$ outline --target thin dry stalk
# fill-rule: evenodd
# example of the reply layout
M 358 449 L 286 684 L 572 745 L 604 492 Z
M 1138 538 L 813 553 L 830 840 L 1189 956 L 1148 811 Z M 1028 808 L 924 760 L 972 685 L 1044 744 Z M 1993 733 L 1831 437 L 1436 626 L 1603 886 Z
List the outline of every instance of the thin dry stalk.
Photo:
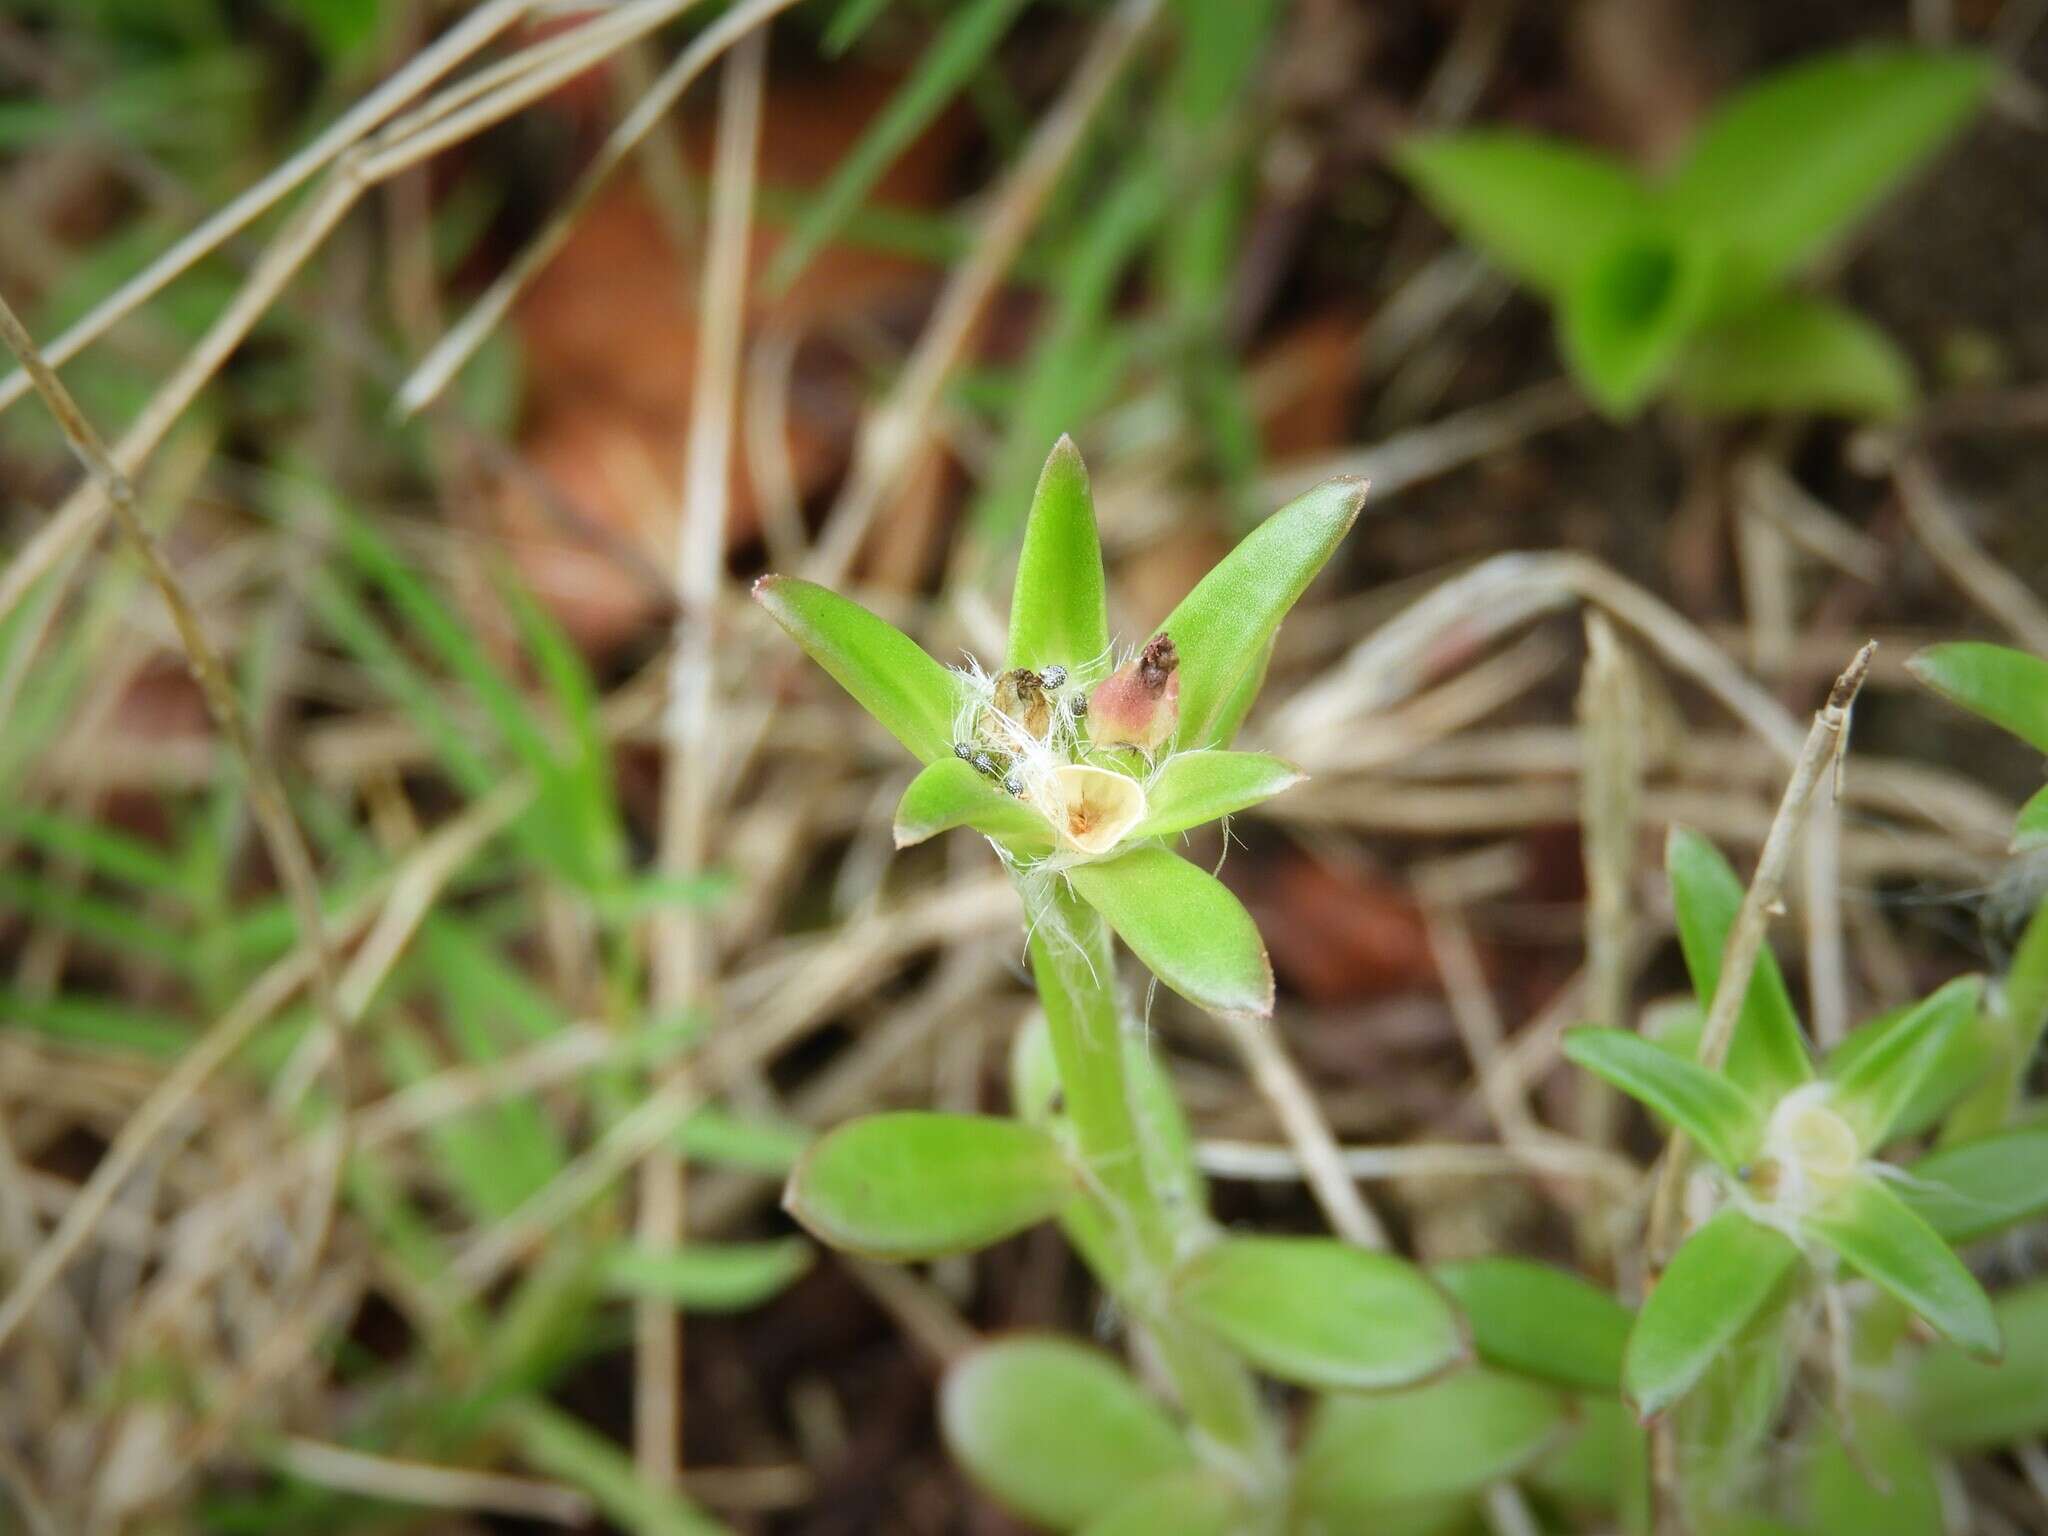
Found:
M 675 569 L 680 610 L 671 669 L 659 863 L 665 871 L 688 877 L 706 869 L 720 774 L 717 721 L 717 605 L 725 574 L 724 554 L 746 300 L 746 279 L 764 87 L 767 29 L 748 32 L 732 53 L 723 73 L 701 317 Z M 682 1441 L 682 1328 L 679 1310 L 658 1298 L 647 1298 L 635 1305 L 635 1454 L 641 1474 L 669 1487 L 678 1479 Z M 657 1016 L 668 1017 L 685 1004 L 710 1009 L 717 962 L 706 926 L 695 913 L 677 908 L 653 923 L 653 999 Z M 642 1165 L 636 1239 L 648 1251 L 669 1252 L 683 1239 L 686 1192 L 684 1164 L 671 1148 L 661 1148 Z M 689 1062 L 680 1059 L 665 1074 L 667 1083 L 687 1089 Z
M 596 1514 L 588 1496 L 575 1489 L 537 1479 L 440 1466 L 379 1456 L 301 1437 L 283 1440 L 271 1457 L 272 1463 L 292 1475 L 314 1484 L 397 1504 L 502 1515 L 573 1527 L 585 1526 Z
M 1979 548 L 1955 513 L 1930 464 L 1920 457 L 1906 457 L 1899 462 L 1893 474 L 1906 520 L 1934 560 L 1976 606 L 2008 632 L 2022 646 L 2037 655 L 2048 656 L 2048 610 L 2014 574 Z
M 1021 158 L 996 194 L 966 257 L 952 274 L 892 393 L 863 421 L 848 482 L 830 513 L 825 533 L 804 574 L 827 585 L 839 585 L 864 542 L 875 517 L 926 444 L 944 387 L 964 354 L 986 308 L 1108 92 L 1160 10 L 1162 0 L 1123 0 L 1098 28 L 1065 93 L 1037 123 Z
M 1867 673 L 1876 642 L 1866 643 L 1834 684 L 1808 733 L 1759 856 L 1757 868 L 1731 926 L 1721 959 L 1719 982 L 1700 1037 L 1699 1061 L 1710 1070 L 1718 1070 L 1726 1057 L 1773 911 L 1777 910 L 1792 852 L 1813 794 L 1832 769 L 1845 743 L 1851 709 Z M 1675 1131 L 1667 1146 L 1653 1203 L 1646 1247 L 1652 1265 L 1660 1270 L 1673 1250 L 1679 1206 L 1691 1152 L 1689 1139 Z
M 45 355 L 51 366 L 59 368 L 203 258 L 263 214 L 326 165 L 384 122 L 402 103 L 490 42 L 532 8 L 533 0 L 487 0 L 341 116 L 328 129 L 192 231 L 49 343 Z M 0 380 L 0 411 L 17 402 L 32 386 L 26 369 L 19 369 Z
M 1590 1022 L 1626 1029 L 1636 941 L 1634 880 L 1648 728 L 1637 668 L 1603 613 L 1586 615 L 1587 660 L 1576 704 L 1582 748 L 1580 790 L 1583 858 L 1586 880 L 1586 1009 Z M 1576 1084 L 1576 1128 L 1581 1139 L 1600 1149 L 1613 1145 L 1617 1105 L 1614 1091 L 1589 1073 Z
M 1281 1041 L 1273 1020 L 1223 1017 L 1219 1020 L 1250 1072 L 1256 1087 L 1269 1103 L 1301 1164 L 1310 1190 L 1334 1230 L 1347 1241 L 1366 1248 L 1386 1249 L 1391 1239 L 1345 1167 L 1340 1146 L 1314 1096 Z

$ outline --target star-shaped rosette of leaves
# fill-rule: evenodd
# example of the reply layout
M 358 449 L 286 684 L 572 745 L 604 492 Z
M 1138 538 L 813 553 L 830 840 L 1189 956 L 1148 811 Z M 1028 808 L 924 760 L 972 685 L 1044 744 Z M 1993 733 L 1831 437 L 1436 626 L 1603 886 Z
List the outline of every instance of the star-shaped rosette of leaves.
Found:
M 1723 1063 L 1711 1068 L 1698 1060 L 1696 1039 L 1653 1040 L 1625 1030 L 1586 1027 L 1566 1035 L 1566 1057 L 1643 1103 L 1705 1152 L 1717 1208 L 1681 1245 L 1647 1297 L 1629 1338 L 1623 1372 L 1624 1391 L 1646 1418 L 1682 1399 L 1770 1306 L 1782 1303 L 1802 1276 L 1846 1268 L 1875 1283 L 1947 1338 L 1981 1357 L 1997 1355 L 2001 1338 L 1990 1300 L 1941 1232 L 1913 1207 L 1911 1176 L 1877 1157 L 1891 1141 L 1929 1126 L 1971 1086 L 1982 1063 L 1966 1047 L 1978 1024 L 1981 979 L 1960 977 L 1916 1004 L 1857 1028 L 1817 1064 L 1811 1056 L 1782 976 L 1767 950 L 1758 957 Z M 1667 850 L 1667 871 L 1683 951 L 1702 1010 L 1711 1010 L 1727 938 L 1744 893 L 1732 869 L 1703 838 L 1674 829 Z
M 1274 984 L 1266 951 L 1250 915 L 1220 881 L 1170 848 L 1174 836 L 1263 801 L 1301 778 L 1292 766 L 1266 754 L 1231 751 L 1230 744 L 1262 684 L 1276 630 L 1358 515 L 1366 485 L 1350 478 L 1325 482 L 1270 516 L 1205 576 L 1123 666 L 1112 669 L 1105 578 L 1091 495 L 1079 451 L 1064 437 L 1052 452 L 1038 483 L 1021 552 L 1001 672 L 946 667 L 877 615 L 815 583 L 777 575 L 761 579 L 755 595 L 798 644 L 925 765 L 902 796 L 894 821 L 897 844 L 905 847 L 957 826 L 981 831 L 1026 880 L 1059 881 L 1101 915 L 1157 978 L 1201 1008 L 1234 1016 L 1270 1014 Z M 1176 674 L 1160 697 L 1159 739 L 1139 748 L 1129 732 L 1106 744 L 1087 713 L 1057 708 L 1043 730 L 999 714 L 1003 677 L 1026 674 L 1030 689 L 1106 677 L 1095 695 L 1157 655 L 1168 655 Z

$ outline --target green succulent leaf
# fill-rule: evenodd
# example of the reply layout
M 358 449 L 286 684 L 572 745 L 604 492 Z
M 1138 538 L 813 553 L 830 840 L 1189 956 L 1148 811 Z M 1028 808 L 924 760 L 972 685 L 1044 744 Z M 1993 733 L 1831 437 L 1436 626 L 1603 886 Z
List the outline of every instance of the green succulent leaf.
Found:
M 1611 1394 L 1619 1392 L 1622 1364 L 1633 1319 L 1630 1311 L 1604 1290 L 1568 1271 L 1521 1259 L 1494 1257 L 1437 1266 L 1432 1273 L 1465 1312 L 1478 1356 L 1489 1365 L 1576 1390 Z
M 1081 1536 L 1209 1536 L 1232 1536 L 1244 1529 L 1245 1513 L 1241 1497 L 1226 1478 L 1213 1470 L 1197 1469 L 1171 1474 L 1139 1489 L 1082 1528 Z
M 1666 842 L 1666 867 L 1681 946 L 1702 1010 L 1710 1014 L 1729 933 L 1745 893 L 1732 867 L 1709 842 L 1687 829 L 1673 826 Z M 1762 1100 L 1772 1101 L 1814 1076 L 1793 1004 L 1774 958 L 1766 947 L 1759 954 L 1723 1067 L 1730 1079 Z
M 1851 1034 L 1828 1060 L 1828 1075 L 1834 1082 L 1830 1105 L 1851 1123 L 1865 1149 L 1877 1148 L 1893 1137 L 1905 1112 L 1919 1099 L 1934 1074 L 1950 1059 L 1955 1041 L 1975 1027 L 1982 996 L 1982 978 L 1964 977 L 1955 979 L 1897 1017 Z M 1970 1086 L 1970 1078 L 1948 1084 L 1946 1096 L 1951 1101 Z
M 1419 1270 L 1397 1258 L 1332 1239 L 1308 1237 L 1246 1237 L 1220 1240 L 1181 1265 L 1173 1280 L 1181 1311 L 1225 1340 L 1254 1365 L 1280 1379 L 1326 1390 L 1371 1390 L 1410 1384 L 1445 1370 L 1466 1353 L 1460 1322 L 1444 1294 Z
M 1210 746 L 1219 749 L 1228 748 L 1234 740 L 1263 687 L 1267 675 L 1275 640 L 1269 636 L 1252 666 L 1245 671 L 1218 712 L 1216 724 L 1211 736 Z
M 1619 161 L 1552 139 L 1504 131 L 1475 131 L 1411 139 L 1396 152 L 1396 165 L 1435 212 L 1459 234 L 1509 272 L 1553 298 L 1569 290 L 1611 241 L 1648 220 L 1652 203 L 1644 184 Z
M 959 677 L 935 661 L 909 637 L 863 607 L 819 585 L 798 578 L 767 576 L 755 583 L 754 596 L 801 647 L 863 707 L 921 761 L 932 762 L 951 755 L 954 720 L 961 697 Z
M 2008 647 L 1982 642 L 1951 642 L 1926 648 L 1908 660 L 1908 669 L 1924 684 L 2031 745 L 2039 752 L 2048 753 L 2048 661 Z
M 925 766 L 906 789 L 896 808 L 893 832 L 896 847 L 905 849 L 943 832 L 963 825 L 1000 841 L 1014 851 L 1027 854 L 1048 852 L 1052 846 L 1052 830 L 1042 813 L 999 788 L 969 763 L 950 755 Z
M 1953 1451 L 1991 1450 L 2048 1433 L 2048 1279 L 2037 1279 L 2002 1293 L 1994 1303 L 1994 1316 L 2007 1346 L 2004 1359 L 1990 1364 L 1952 1344 L 1938 1343 L 1919 1358 L 1914 1374 L 1908 1415 L 1919 1433 L 1933 1446 Z
M 1987 1296 L 1972 1274 L 1935 1230 L 1874 1177 L 1860 1178 L 1804 1221 L 1806 1230 L 1830 1247 L 1850 1266 L 1905 1304 L 1945 1337 L 1985 1358 L 1996 1358 L 2001 1348 L 1998 1326 Z
M 1912 1163 L 1899 1183 L 1899 1195 L 1908 1206 L 1949 1243 L 1973 1242 L 2048 1213 L 2048 1125 L 2035 1124 L 1944 1146 Z
M 833 1247 L 878 1258 L 910 1260 L 978 1249 L 1056 1215 L 1077 1190 L 1075 1174 L 1057 1140 L 1041 1129 L 1005 1117 L 898 1111 L 851 1120 L 824 1136 L 808 1151 L 791 1176 L 784 1205 L 812 1234 Z
M 1247 674 L 1264 667 L 1268 644 L 1285 616 L 1329 558 L 1360 513 L 1367 492 L 1364 481 L 1340 477 L 1318 485 L 1267 518 L 1200 580 L 1156 632 L 1171 637 L 1180 658 L 1178 746 L 1190 749 L 1219 745 L 1234 710 L 1240 720 L 1247 703 L 1240 690 Z
M 1764 1119 L 1756 1102 L 1726 1078 L 1676 1055 L 1661 1046 L 1625 1030 L 1585 1027 L 1568 1031 L 1563 1042 L 1565 1057 L 1640 1101 L 1692 1137 L 1720 1166 L 1732 1171 L 1748 1160 L 1760 1140 Z
M 673 1250 L 652 1252 L 624 1244 L 610 1250 L 599 1270 L 609 1289 L 619 1294 L 660 1299 L 694 1311 L 730 1312 L 753 1308 L 782 1291 L 808 1270 L 815 1255 L 812 1246 L 800 1237 L 760 1242 L 707 1243 L 694 1240 Z
M 1580 1426 L 1564 1442 L 1545 1455 L 1522 1476 L 1531 1491 L 1581 1517 L 1567 1529 L 1614 1528 L 1615 1521 L 1602 1526 L 1595 1516 L 1615 1512 L 1621 1532 L 1634 1533 L 1648 1531 L 1647 1435 L 1619 1396 L 1590 1395 L 1579 1398 L 1574 1406 Z M 1714 1536 L 1730 1536 L 1718 1530 Z
M 1073 667 L 1108 653 L 1109 643 L 1104 571 L 1088 477 L 1080 453 L 1069 437 L 1061 436 L 1046 461 L 1037 486 L 1026 527 L 1012 601 L 1007 666 L 1039 670 L 1055 664 Z
M 1599 254 L 1562 296 L 1557 318 L 1563 351 L 1574 373 L 1604 412 L 1615 418 L 1628 418 L 1669 378 L 1686 343 L 1713 303 L 1717 268 L 1716 252 L 1700 240 L 1682 240 L 1651 229 L 1628 234 Z
M 1066 872 L 1075 892 L 1102 915 L 1138 957 L 1162 982 L 1198 1006 L 1221 1014 L 1263 1016 L 1272 1012 L 1274 987 L 1270 963 L 1254 922 L 1235 896 L 1211 875 L 1168 849 L 1153 846 L 1136 848 L 1108 860 L 1078 865 Z
M 1992 77 L 1987 62 L 1974 56 L 1896 48 L 1871 48 L 1830 54 L 1783 70 L 1740 92 L 1717 108 L 1662 191 L 1666 209 L 1687 229 L 1710 230 L 1734 245 L 1753 291 L 1775 283 L 1819 253 L 1929 159 L 1974 110 Z
M 1818 1446 L 1807 1473 L 1805 1514 L 1810 1527 L 1821 1533 L 1853 1533 L 1857 1536 L 1942 1536 L 1946 1529 L 1936 1471 L 1925 1441 L 1880 1400 L 1864 1396 L 1853 1405 L 1853 1450 L 1831 1422 L 1817 1432 Z M 1872 1485 L 1862 1468 L 1881 1470 L 1880 1485 Z
M 1713 414 L 1819 412 L 1858 418 L 1891 419 L 1912 406 L 1917 392 L 1912 363 L 1886 333 L 1853 311 L 1828 300 L 1783 293 L 1707 325 L 1692 335 L 1677 363 L 1671 386 L 1676 397 L 1696 410 Z
M 1266 754 L 1212 750 L 1178 753 L 1171 755 L 1147 785 L 1147 816 L 1132 833 L 1133 838 L 1173 835 L 1261 802 L 1300 782 L 1305 776 L 1291 764 Z
M 2029 852 L 2048 845 L 2048 787 L 2044 787 L 2028 799 L 2021 809 L 2016 823 L 2012 847 L 2014 852 Z
M 1018 1337 L 976 1349 L 947 1371 L 938 1406 L 942 1433 L 950 1452 L 984 1490 L 1020 1516 L 1060 1531 L 1075 1530 L 1163 1477 L 1193 1467 L 1193 1453 L 1161 1409 L 1118 1364 L 1100 1352 L 1053 1337 Z
M 1643 1304 L 1628 1342 L 1622 1375 L 1627 1395 L 1646 1418 L 1679 1400 L 1699 1382 L 1720 1355 L 1762 1311 L 1799 1262 L 1799 1250 L 1785 1235 L 1758 1224 L 1735 1209 L 1725 1208 L 1692 1234 L 1680 1247 Z
M 1472 1368 L 1408 1390 L 1368 1395 L 1333 1395 L 1323 1400 L 1312 1421 L 1298 1465 L 1296 1485 L 1298 1505 L 1325 1524 L 1307 1529 L 1366 1531 L 1381 1529 L 1380 1516 L 1391 1508 L 1471 1493 L 1526 1467 L 1560 1438 L 1570 1424 L 1568 1401 L 1563 1395 L 1516 1376 Z

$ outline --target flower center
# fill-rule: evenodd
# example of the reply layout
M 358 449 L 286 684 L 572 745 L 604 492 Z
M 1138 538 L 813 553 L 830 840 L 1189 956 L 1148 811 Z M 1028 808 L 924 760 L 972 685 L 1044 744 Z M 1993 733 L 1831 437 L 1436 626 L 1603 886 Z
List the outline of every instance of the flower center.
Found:
M 1787 1094 L 1772 1111 L 1763 1139 L 1759 1189 L 1773 1204 L 1793 1212 L 1803 1211 L 1836 1192 L 1856 1176 L 1863 1160 L 1863 1148 L 1854 1127 L 1828 1103 L 1830 1088 L 1826 1083 L 1809 1083 Z
M 1108 852 L 1145 817 L 1146 798 L 1142 784 L 1125 774 L 1088 765 L 1070 764 L 1054 768 L 1041 780 L 1036 796 L 1039 806 L 1071 849 L 1090 855 Z

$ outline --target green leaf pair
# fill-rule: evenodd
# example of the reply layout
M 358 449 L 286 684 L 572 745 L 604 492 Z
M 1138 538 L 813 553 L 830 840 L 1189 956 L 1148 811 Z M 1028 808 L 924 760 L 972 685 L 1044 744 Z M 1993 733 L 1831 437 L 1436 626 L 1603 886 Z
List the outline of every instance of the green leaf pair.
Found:
M 1982 642 L 1955 642 L 1928 647 L 1909 660 L 1908 667 L 1921 682 L 1963 707 L 1979 715 L 2043 753 L 2048 755 L 2048 661 L 2011 648 Z M 2033 795 L 2022 808 L 2015 829 L 2013 852 L 2024 852 L 2048 846 L 2048 786 Z
M 1022 870 L 1044 867 L 1066 881 L 1167 985 L 1206 1010 L 1260 1016 L 1272 1008 L 1272 976 L 1263 945 L 1243 906 L 1212 876 L 1163 846 L 1163 840 L 1267 799 L 1298 780 L 1297 770 L 1270 756 L 1226 750 L 1256 692 L 1276 629 L 1359 514 L 1363 483 L 1336 479 L 1306 493 L 1262 524 L 1193 589 L 1154 635 L 1171 640 L 1176 726 L 1142 771 L 1127 748 L 1095 748 L 1079 721 L 1031 727 L 1006 716 L 992 742 L 977 736 L 1003 688 L 984 698 L 968 674 L 943 667 L 906 635 L 857 604 L 801 579 L 766 577 L 755 595 L 794 639 L 925 765 L 898 803 L 894 835 L 903 847 L 959 826 L 981 832 Z M 1003 677 L 1025 675 L 1034 691 L 1050 676 L 1080 677 L 1111 652 L 1102 557 L 1085 469 L 1071 441 L 1061 439 L 1040 476 L 1020 555 Z
M 1625 1030 L 1581 1029 L 1566 1036 L 1566 1056 L 1642 1102 L 1700 1146 L 1720 1169 L 1728 1203 L 1681 1246 L 1651 1292 L 1630 1335 L 1622 1370 L 1623 1389 L 1645 1416 L 1663 1410 L 1698 1385 L 1716 1360 L 1791 1284 L 1808 1245 L 1824 1249 L 1883 1288 L 1949 1338 L 1981 1354 L 1996 1354 L 2000 1335 L 1987 1297 L 1940 1232 L 1898 1194 L 1874 1156 L 1919 1104 L 1950 1104 L 1972 1085 L 1952 1046 L 1976 1028 L 1982 989 L 1979 978 L 1959 978 L 1916 1005 L 1854 1031 L 1815 1072 L 1778 970 L 1767 952 L 1759 957 L 1723 1063 L 1717 1070 Z M 1682 948 L 1703 1010 L 1711 1011 L 1728 934 L 1741 900 L 1740 881 L 1709 844 L 1675 829 L 1667 847 L 1667 870 Z M 1929 1205 L 1953 1227 L 1965 1226 L 1961 1181 L 1992 1184 L 1980 1160 L 1960 1160 L 1923 1182 Z M 2023 1193 L 1995 1188 L 2001 1209 L 2026 1203 Z
M 1992 78 L 1988 64 L 1975 56 L 1873 48 L 1819 58 L 1766 79 L 1720 106 L 1669 175 L 1648 179 L 1609 157 L 1557 141 L 1506 131 L 1478 131 L 1412 139 L 1396 157 L 1401 170 L 1447 223 L 1554 304 L 1562 349 L 1574 372 L 1605 412 L 1625 418 L 1666 385 L 1693 407 L 1713 411 L 1816 409 L 1877 416 L 1897 414 L 1911 402 L 1911 368 L 1887 338 L 1849 310 L 1782 288 L 1933 154 L 1971 115 Z

